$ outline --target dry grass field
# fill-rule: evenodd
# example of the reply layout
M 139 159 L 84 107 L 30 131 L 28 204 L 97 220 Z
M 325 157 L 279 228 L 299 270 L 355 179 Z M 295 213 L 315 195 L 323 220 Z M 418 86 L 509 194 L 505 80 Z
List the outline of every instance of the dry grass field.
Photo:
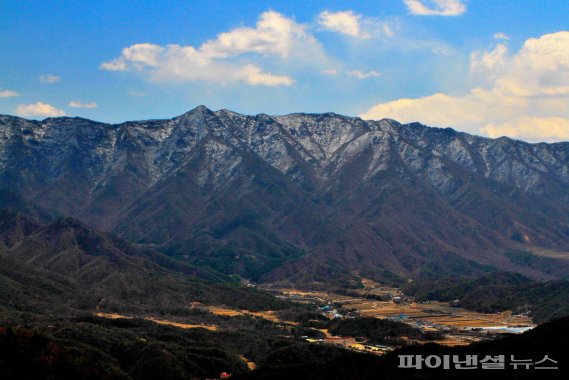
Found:
M 148 320 L 158 324 L 172 326 L 184 329 L 203 328 L 212 331 L 217 331 L 217 326 L 213 325 L 192 324 L 188 324 L 172 321 L 154 318 L 155 317 L 143 317 L 142 319 Z M 132 319 L 135 317 L 112 313 L 108 313 L 96 312 L 95 315 L 102 318 L 117 319 Z
M 220 306 L 205 306 L 200 309 L 205 310 L 215 315 L 232 317 L 246 315 L 262 318 L 270 321 L 276 323 L 295 325 L 297 325 L 297 322 L 288 321 L 280 319 L 276 314 L 276 312 L 271 310 L 267 311 L 252 312 L 252 311 L 232 309 Z

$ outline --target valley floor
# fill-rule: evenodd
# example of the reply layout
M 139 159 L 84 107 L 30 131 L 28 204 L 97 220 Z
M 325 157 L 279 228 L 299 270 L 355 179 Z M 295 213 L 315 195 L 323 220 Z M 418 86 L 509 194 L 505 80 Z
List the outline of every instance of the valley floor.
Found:
M 425 333 L 433 333 L 438 337 L 432 340 L 402 336 L 403 344 L 424 344 L 434 341 L 438 344 L 446 346 L 465 346 L 475 342 L 490 340 L 506 334 L 518 334 L 532 329 L 536 326 L 527 315 L 515 315 L 510 311 L 495 313 L 480 313 L 453 306 L 446 302 L 433 301 L 415 302 L 412 298 L 404 296 L 399 289 L 386 287 L 368 280 L 364 281 L 365 287 L 348 295 L 324 291 L 315 291 L 273 287 L 268 288 L 279 298 L 299 303 L 316 304 L 321 315 L 328 319 L 373 318 L 402 322 Z M 313 344 L 331 344 L 348 349 L 381 355 L 395 349 L 397 345 L 373 344 L 354 336 L 338 336 L 331 333 L 325 328 L 313 328 L 323 334 L 323 337 L 302 336 L 301 339 Z M 206 305 L 196 302 L 190 305 L 191 309 L 215 316 L 228 318 L 243 317 L 250 317 L 281 325 L 300 326 L 300 322 L 280 316 L 278 312 L 272 310 L 255 312 L 222 306 Z M 96 311 L 95 316 L 112 319 L 127 319 L 140 318 L 159 324 L 188 329 L 201 328 L 212 331 L 218 331 L 221 327 L 215 324 L 189 323 L 179 318 L 171 319 L 149 315 L 129 315 Z
M 322 305 L 319 309 L 325 315 L 330 318 L 368 317 L 398 321 L 403 322 L 424 332 L 437 332 L 443 334 L 445 339 L 438 339 L 436 343 L 447 346 L 459 346 L 468 345 L 474 342 L 493 339 L 503 334 L 518 334 L 532 329 L 536 326 L 527 315 L 514 315 L 510 310 L 498 313 L 482 313 L 468 310 L 458 307 L 452 306 L 447 302 L 432 301 L 416 302 L 411 298 L 405 296 L 396 288 L 385 287 L 371 281 L 364 282 L 366 285 L 365 289 L 353 291 L 354 294 L 346 295 L 324 291 L 310 291 L 285 288 L 271 288 L 272 292 L 276 293 L 278 297 L 292 301 L 299 302 L 316 303 Z M 361 345 L 356 345 L 353 339 L 328 336 L 323 342 L 338 344 L 351 348 L 362 349 Z M 377 350 L 371 346 L 366 346 L 366 351 L 379 352 L 384 352 L 384 349 Z M 408 343 L 412 342 L 422 344 L 428 341 L 413 339 L 408 339 Z

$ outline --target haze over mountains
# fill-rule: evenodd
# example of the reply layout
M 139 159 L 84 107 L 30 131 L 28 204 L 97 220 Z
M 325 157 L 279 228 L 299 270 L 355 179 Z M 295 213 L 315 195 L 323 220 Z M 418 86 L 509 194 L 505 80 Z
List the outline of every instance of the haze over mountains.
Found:
M 195 264 L 257 281 L 334 282 L 351 285 L 355 274 L 395 283 L 408 278 L 448 274 L 475 275 L 498 270 L 516 271 L 538 279 L 569 278 L 569 152 L 569 143 L 531 144 L 506 138 L 488 139 L 445 129 L 431 128 L 416 123 L 403 125 L 393 120 L 367 121 L 331 113 L 247 116 L 224 110 L 213 112 L 203 106 L 170 120 L 150 120 L 111 125 L 78 118 L 50 118 L 39 122 L 11 116 L 0 116 L 0 187 L 46 209 L 74 217 L 91 226 Z

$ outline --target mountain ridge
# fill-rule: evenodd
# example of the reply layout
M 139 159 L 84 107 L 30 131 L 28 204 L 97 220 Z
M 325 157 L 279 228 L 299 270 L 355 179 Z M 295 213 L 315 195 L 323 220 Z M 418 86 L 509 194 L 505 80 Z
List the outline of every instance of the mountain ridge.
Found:
M 514 270 L 533 277 L 549 279 L 569 274 L 566 253 L 569 247 L 569 143 L 532 144 L 507 138 L 489 139 L 451 130 L 427 127 L 418 123 L 402 124 L 390 119 L 370 121 L 335 114 L 243 115 L 227 110 L 212 111 L 203 105 L 174 118 L 107 124 L 80 118 L 48 118 L 40 122 L 0 115 L 0 187 L 21 195 L 31 201 L 132 240 L 158 248 L 174 256 L 230 274 L 235 273 L 254 280 L 281 280 L 314 269 L 308 277 L 325 278 L 335 265 L 349 280 L 352 272 L 391 272 L 403 278 L 421 276 L 427 272 L 447 274 L 463 271 L 478 275 L 493 270 Z M 504 255 L 518 249 L 543 254 L 544 249 L 559 252 L 559 270 L 532 268 Z M 303 270 L 294 269 L 297 261 Z
M 196 111 L 208 111 L 215 114 L 226 113 L 238 116 L 245 117 L 265 116 L 272 118 L 283 118 L 289 116 L 319 116 L 328 115 L 348 119 L 354 119 L 361 120 L 365 122 L 378 122 L 385 121 L 394 123 L 395 125 L 411 127 L 418 127 L 421 129 L 426 129 L 452 133 L 493 141 L 502 140 L 507 140 L 521 143 L 529 145 L 560 145 L 569 144 L 569 141 L 545 142 L 530 142 L 520 139 L 513 138 L 506 135 L 494 138 L 478 135 L 467 132 L 457 130 L 451 127 L 444 127 L 430 126 L 417 121 L 410 122 L 404 124 L 392 118 L 372 119 L 363 119 L 358 116 L 352 116 L 336 113 L 332 111 L 324 112 L 294 112 L 286 114 L 282 114 L 270 115 L 265 113 L 253 114 L 243 114 L 224 108 L 214 111 L 203 105 L 198 105 L 192 109 L 172 118 L 141 119 L 133 120 L 127 120 L 119 122 L 103 122 L 92 119 L 79 116 L 63 116 L 49 117 L 42 119 L 30 119 L 16 115 L 6 114 L 0 114 L 0 119 L 18 119 L 24 121 L 31 121 L 44 123 L 48 121 L 69 120 L 77 120 L 84 121 L 111 126 L 119 126 L 124 124 L 135 123 L 163 121 L 168 121 L 178 119 L 187 114 L 190 114 Z

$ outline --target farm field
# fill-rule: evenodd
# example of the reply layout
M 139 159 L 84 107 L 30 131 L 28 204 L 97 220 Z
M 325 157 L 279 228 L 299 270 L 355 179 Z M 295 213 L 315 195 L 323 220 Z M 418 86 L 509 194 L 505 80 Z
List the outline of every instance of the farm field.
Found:
M 390 301 L 383 302 L 379 301 L 361 300 L 347 301 L 344 305 L 357 309 L 361 316 L 369 317 L 384 318 L 397 317 L 401 319 L 415 320 L 457 328 L 482 328 L 487 327 L 492 328 L 504 326 L 534 326 L 529 317 L 524 316 L 515 316 L 509 311 L 492 314 L 479 313 L 455 307 L 451 307 L 446 303 L 440 302 L 418 303 L 408 303 L 397 304 Z
M 335 310 L 340 310 L 333 317 L 345 317 L 340 313 L 348 313 L 353 316 L 377 318 L 382 319 L 387 318 L 401 321 L 425 331 L 440 332 L 445 333 L 445 338 L 436 342 L 448 346 L 467 345 L 480 340 L 489 339 L 501 333 L 521 333 L 536 326 L 528 316 L 513 315 L 511 311 L 490 314 L 471 311 L 461 308 L 452 306 L 444 302 L 430 302 L 418 303 L 403 296 L 398 289 L 377 286 L 371 281 L 364 282 L 365 289 L 357 291 L 355 296 L 350 296 L 322 291 L 309 291 L 293 289 L 272 289 L 280 293 L 281 297 L 299 302 L 312 302 L 324 305 L 328 305 Z M 392 299 L 388 301 L 381 301 L 369 298 L 370 294 Z M 327 337 L 326 341 L 334 342 L 334 338 Z M 427 343 L 424 341 L 413 341 L 417 343 Z

